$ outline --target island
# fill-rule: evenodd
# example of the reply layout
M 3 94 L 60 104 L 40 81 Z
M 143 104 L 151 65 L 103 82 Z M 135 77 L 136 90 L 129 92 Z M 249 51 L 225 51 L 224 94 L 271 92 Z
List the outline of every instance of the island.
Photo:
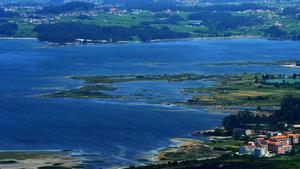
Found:
M 235 112 L 246 109 L 250 109 L 257 112 L 263 113 L 270 110 L 277 110 L 280 106 L 282 99 L 287 95 L 298 96 L 300 93 L 300 74 L 285 75 L 281 74 L 269 74 L 253 73 L 214 75 L 207 75 L 188 73 L 183 73 L 181 74 L 147 75 L 135 75 L 91 76 L 76 76 L 68 77 L 72 80 L 79 80 L 84 82 L 83 85 L 75 89 L 65 89 L 41 95 L 41 96 L 52 98 L 72 98 L 117 99 L 121 99 L 128 98 L 128 96 L 115 94 L 114 91 L 118 91 L 118 88 L 114 86 L 115 84 L 139 81 L 167 81 L 171 82 L 192 81 L 196 81 L 200 80 L 212 82 L 214 83 L 210 87 L 190 88 L 183 88 L 179 92 L 186 93 L 194 95 L 187 100 L 168 103 L 165 102 L 160 104 L 172 104 L 190 106 L 199 106 L 208 107 L 226 112 L 226 111 Z
M 118 89 L 112 85 L 118 83 L 130 82 L 137 81 L 179 81 L 196 80 L 200 80 L 208 77 L 203 75 L 199 75 L 188 73 L 182 73 L 184 74 L 164 75 L 125 75 L 103 76 L 76 76 L 68 77 L 72 80 L 77 80 L 84 81 L 84 85 L 76 89 L 63 90 L 52 93 L 44 94 L 43 96 L 51 98 L 93 98 L 112 98 L 116 99 L 120 98 L 124 98 L 124 96 L 114 96 L 110 94 L 105 94 L 104 91 L 114 91 Z

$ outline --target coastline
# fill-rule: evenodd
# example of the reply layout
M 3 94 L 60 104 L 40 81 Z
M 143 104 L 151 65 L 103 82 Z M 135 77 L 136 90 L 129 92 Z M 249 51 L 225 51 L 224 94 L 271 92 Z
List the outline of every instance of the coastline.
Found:
M 85 43 L 81 42 L 72 42 L 62 43 L 43 41 L 40 40 L 36 37 L 0 37 L 0 40 L 35 40 L 41 43 L 44 43 L 49 45 L 50 46 L 55 47 L 83 45 L 116 45 L 114 44 L 120 45 L 125 44 L 144 43 L 152 43 L 167 42 L 184 41 L 203 40 L 225 40 L 244 39 L 260 39 L 278 41 L 296 41 L 298 40 L 286 39 L 276 39 L 265 36 L 249 35 L 233 35 L 231 36 L 226 36 L 206 37 L 196 37 L 184 38 L 164 39 L 155 39 L 148 41 L 142 41 L 138 40 L 126 41 L 110 42 L 106 43 L 90 42 Z
M 0 40 L 15 40 L 13 39 L 18 40 L 38 40 L 38 38 L 32 37 L 0 37 Z
M 299 69 L 300 67 L 300 66 L 294 65 L 284 65 L 284 67 L 290 68 Z
M 172 152 L 176 152 L 181 146 L 190 145 L 194 143 L 199 142 L 200 144 L 200 140 L 193 139 L 187 138 L 175 137 L 170 139 L 171 143 L 166 147 L 158 149 L 152 158 L 152 161 L 156 163 L 160 163 L 161 162 L 160 157 L 161 156 L 165 153 Z
M 191 144 L 193 142 L 200 142 L 200 140 L 193 139 L 189 138 L 175 137 L 171 138 L 170 137 L 170 142 L 168 145 L 160 147 L 156 149 L 144 152 L 142 152 L 142 154 L 138 156 L 136 160 L 138 164 L 138 166 L 152 165 L 155 164 L 161 164 L 168 163 L 159 159 L 163 154 L 171 152 L 175 152 L 174 153 L 182 146 Z M 122 169 L 130 167 L 128 166 L 123 166 Z
M 133 40 L 131 41 L 124 41 L 105 43 L 101 43 L 93 42 L 85 43 L 77 42 L 59 43 L 54 42 L 42 41 L 35 37 L 0 37 L 0 40 L 36 40 L 39 42 L 48 44 L 51 46 L 63 46 L 82 45 L 103 45 L 120 44 L 124 44 L 143 43 L 154 43 L 165 42 L 184 41 L 203 40 L 220 40 L 225 39 L 223 40 L 229 39 L 227 40 L 234 39 L 265 39 L 269 40 L 267 37 L 250 35 L 238 35 L 234 36 L 227 36 L 221 37 L 223 36 L 217 37 L 198 37 L 184 38 L 164 39 L 155 39 L 148 41 Z
M 229 153 L 229 151 L 222 151 L 214 150 L 214 148 L 207 144 L 204 139 L 188 138 L 187 138 L 176 137 L 171 139 L 172 144 L 171 144 L 167 147 L 163 149 L 157 150 L 157 153 L 153 156 L 152 161 L 155 164 L 167 164 L 171 162 L 178 161 L 195 160 L 195 159 L 199 161 L 218 158 L 219 157 L 225 154 Z

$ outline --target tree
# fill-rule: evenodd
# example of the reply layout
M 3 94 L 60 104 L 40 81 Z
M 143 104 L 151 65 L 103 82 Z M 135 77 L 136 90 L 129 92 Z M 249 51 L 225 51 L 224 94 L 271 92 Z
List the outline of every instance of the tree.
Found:
M 281 105 L 281 109 L 274 114 L 273 117 L 273 121 L 280 122 L 286 122 L 291 124 L 300 122 L 300 98 L 297 98 L 292 96 L 288 96 L 284 98 Z
M 286 32 L 279 27 L 277 26 L 272 26 L 268 28 L 269 29 L 264 30 L 265 35 L 269 36 L 273 38 L 287 38 L 288 36 L 287 32 Z
M 4 24 L 0 24 L 0 35 L 5 36 L 11 36 L 15 35 L 16 32 L 18 28 L 17 24 L 13 23 L 2 23 Z

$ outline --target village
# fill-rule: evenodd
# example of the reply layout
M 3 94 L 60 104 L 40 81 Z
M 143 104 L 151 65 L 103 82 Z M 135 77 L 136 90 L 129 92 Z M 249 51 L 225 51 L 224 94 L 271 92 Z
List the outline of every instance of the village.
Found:
M 260 131 L 256 131 L 249 129 L 237 129 L 234 131 L 234 135 L 238 137 L 249 137 L 251 138 L 247 145 L 242 146 L 239 151 L 238 154 L 243 155 L 251 155 L 255 157 L 272 157 L 276 155 L 281 155 L 290 154 L 292 153 L 294 148 L 296 148 L 299 144 L 299 142 L 300 134 L 299 134 L 295 132 L 287 131 L 282 133 L 277 131 L 266 131 L 262 130 Z M 300 125 L 294 125 L 295 129 L 300 127 Z
M 299 149 L 300 141 L 300 124 L 290 125 L 284 124 L 286 130 L 284 131 L 259 130 L 239 128 L 233 129 L 233 131 L 228 130 L 223 127 L 218 127 L 214 129 L 196 133 L 192 134 L 195 136 L 203 135 L 204 136 L 208 136 L 210 142 L 212 141 L 214 142 L 229 139 L 233 139 L 237 142 L 241 141 L 245 143 L 244 145 L 240 146 L 239 151 L 234 153 L 237 155 L 246 155 L 255 157 L 259 158 L 264 157 L 273 157 L 277 155 L 292 155 L 295 151 Z
M 22 20 L 18 21 L 24 24 L 40 25 L 41 24 L 52 24 L 67 20 L 70 21 L 77 21 L 85 17 L 84 19 L 89 18 L 96 18 L 100 15 L 115 16 L 123 17 L 121 16 L 137 16 L 141 15 L 141 16 L 150 14 L 149 17 L 155 17 L 156 12 L 148 10 L 142 9 L 129 9 L 123 8 L 119 6 L 113 5 L 107 5 L 93 4 L 94 6 L 93 8 L 86 10 L 72 10 L 61 13 L 51 13 L 43 12 L 43 4 L 31 5 L 33 4 L 27 4 L 23 6 L 15 5 L 14 4 L 2 5 L 0 2 L 0 8 L 3 8 L 5 11 L 10 12 L 20 13 L 19 18 Z M 265 10 L 258 9 L 256 10 L 246 10 L 238 11 L 237 14 L 242 15 L 248 16 L 253 15 L 266 15 L 270 19 L 274 18 L 279 17 L 275 12 L 267 9 Z M 52 6 L 49 6 L 54 8 L 58 6 L 67 7 L 78 3 L 78 5 L 84 5 L 91 2 L 86 1 L 80 2 L 82 1 L 72 1 L 65 4 L 63 3 L 56 3 Z M 185 15 L 184 11 L 174 10 L 170 9 L 166 9 L 160 12 L 166 15 L 177 15 L 175 14 Z M 189 26 L 203 26 L 200 21 L 190 21 Z M 185 1 L 181 3 L 187 6 L 192 4 L 195 5 L 193 1 L 189 2 L 189 1 L 185 2 Z M 281 26 L 281 24 L 277 19 L 273 24 Z

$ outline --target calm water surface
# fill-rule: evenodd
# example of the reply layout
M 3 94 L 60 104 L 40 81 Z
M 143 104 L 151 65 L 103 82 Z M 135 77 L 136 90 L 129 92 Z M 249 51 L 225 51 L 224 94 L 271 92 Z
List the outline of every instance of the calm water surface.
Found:
M 166 106 L 158 104 L 165 101 L 182 101 L 192 96 L 180 93 L 180 89 L 187 87 L 204 87 L 210 85 L 206 82 L 201 81 L 185 82 L 133 82 L 115 84 L 120 88 L 118 92 L 125 95 L 146 93 L 146 97 L 139 97 L 127 100 L 61 99 L 48 99 L 35 96 L 37 95 L 58 90 L 77 87 L 82 82 L 69 80 L 64 77 L 75 75 L 94 75 L 147 74 L 169 74 L 182 73 L 219 74 L 249 72 L 288 73 L 299 72 L 299 69 L 294 69 L 277 66 L 243 65 L 213 66 L 208 63 L 259 61 L 273 61 L 295 59 L 300 59 L 300 42 L 282 41 L 270 41 L 259 39 L 237 39 L 233 40 L 203 40 L 151 43 L 137 43 L 118 45 L 83 45 L 59 47 L 52 47 L 34 40 L 0 40 L 0 150 L 37 150 L 70 149 L 95 154 L 105 162 L 96 165 L 107 167 L 115 165 L 134 164 L 139 156 L 145 153 L 170 144 L 170 138 L 178 136 L 187 137 L 192 131 L 211 128 L 219 124 L 223 116 L 211 113 L 204 110 L 184 107 Z

